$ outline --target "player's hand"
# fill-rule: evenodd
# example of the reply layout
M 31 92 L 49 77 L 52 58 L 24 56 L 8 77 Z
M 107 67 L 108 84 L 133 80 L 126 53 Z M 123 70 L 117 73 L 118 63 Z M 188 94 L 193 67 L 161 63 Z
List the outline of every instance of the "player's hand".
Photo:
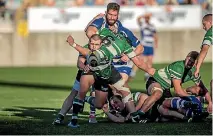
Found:
M 199 76 L 199 69 L 197 67 L 194 73 L 194 76 L 197 77 Z
M 209 103 L 207 107 L 207 109 L 208 113 L 212 113 L 212 103 Z
M 90 70 L 90 66 L 88 65 L 86 65 L 83 69 L 85 73 L 88 73 Z
M 68 42 L 70 46 L 73 46 L 74 42 L 74 39 L 70 34 L 67 38 L 67 42 Z
M 104 107 L 103 105 L 102 109 L 104 112 L 108 112 L 109 111 L 108 106 L 108 104 L 104 104 Z
M 129 61 L 129 59 L 127 55 L 123 54 L 122 55 L 121 59 L 124 63 L 125 62 Z
M 151 76 L 153 76 L 156 70 L 157 69 L 151 68 L 150 67 L 147 71 L 147 73 Z

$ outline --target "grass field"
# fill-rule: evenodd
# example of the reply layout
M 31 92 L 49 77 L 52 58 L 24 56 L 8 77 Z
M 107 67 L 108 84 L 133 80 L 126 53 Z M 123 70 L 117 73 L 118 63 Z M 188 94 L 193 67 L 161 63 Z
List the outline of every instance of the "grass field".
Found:
M 75 135 L 77 134 L 86 135 L 145 135 L 149 134 L 156 135 L 175 135 L 179 134 L 184 135 L 212 135 L 212 117 L 210 116 L 205 122 L 197 123 L 176 123 L 172 122 L 168 123 L 159 123 L 137 124 L 118 124 L 109 122 L 100 116 L 101 110 L 97 111 L 99 124 L 88 124 L 88 118 L 89 106 L 86 104 L 84 113 L 80 117 L 80 123 L 81 127 L 78 129 L 73 129 L 66 126 L 56 127 L 51 124 L 53 120 L 56 116 L 64 100 L 69 93 L 73 83 L 74 82 L 77 69 L 72 67 L 51 67 L 39 68 L 31 67 L 29 68 L 0 68 L 0 134 L 24 134 L 31 135 L 29 134 L 53 135 L 57 134 L 70 135 Z M 210 88 L 209 83 L 212 78 L 212 63 L 207 63 L 202 66 L 201 74 L 204 82 L 208 89 Z M 130 84 L 132 91 L 143 91 L 145 88 L 145 84 L 143 80 L 143 71 L 137 73 L 136 77 Z M 167 64 L 162 64 L 160 65 L 155 65 L 156 68 L 162 68 Z M 189 82 L 183 86 L 186 87 L 194 84 Z M 68 115 L 64 122 L 67 124 L 70 117 Z

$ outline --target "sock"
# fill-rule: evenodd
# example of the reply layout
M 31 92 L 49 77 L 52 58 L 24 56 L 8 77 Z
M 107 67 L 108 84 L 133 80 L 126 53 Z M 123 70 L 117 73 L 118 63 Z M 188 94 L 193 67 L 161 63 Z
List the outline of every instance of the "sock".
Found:
M 64 115 L 60 113 L 59 113 L 57 117 L 57 119 L 64 120 Z
M 94 101 L 95 97 L 91 96 L 86 96 L 85 99 L 85 101 L 94 107 Z
M 78 99 L 79 98 L 75 98 L 73 102 L 73 109 L 72 120 L 75 119 L 77 120 L 78 118 L 78 114 L 83 107 L 83 101 Z M 77 122 L 76 121 L 76 123 L 77 123 Z
M 95 116 L 96 108 L 94 106 L 90 105 L 90 115 Z
M 184 108 L 184 104 L 188 101 L 184 100 L 183 100 L 179 98 L 173 98 L 171 102 L 171 107 L 175 109 Z

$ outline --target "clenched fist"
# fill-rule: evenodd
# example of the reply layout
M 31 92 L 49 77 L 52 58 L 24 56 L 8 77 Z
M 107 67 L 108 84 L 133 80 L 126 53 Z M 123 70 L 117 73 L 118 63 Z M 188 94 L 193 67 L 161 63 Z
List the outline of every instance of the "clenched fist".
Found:
M 72 46 L 74 45 L 74 39 L 70 34 L 67 38 L 67 41 L 71 47 Z

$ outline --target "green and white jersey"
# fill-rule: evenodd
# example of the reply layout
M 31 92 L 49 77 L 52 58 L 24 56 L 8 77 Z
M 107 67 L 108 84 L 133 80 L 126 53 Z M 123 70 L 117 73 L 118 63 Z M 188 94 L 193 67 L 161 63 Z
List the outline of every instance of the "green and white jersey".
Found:
M 95 51 L 94 53 L 97 53 L 100 58 L 100 65 L 92 68 L 92 71 L 94 71 L 96 75 L 104 79 L 108 79 L 111 75 L 111 70 L 112 66 L 111 64 L 112 60 L 115 56 L 119 56 L 124 53 L 125 54 L 130 58 L 135 57 L 136 55 L 131 46 L 127 41 L 126 38 L 119 34 L 116 34 L 106 28 L 104 28 L 98 31 L 99 34 L 102 38 L 102 44 L 101 48 Z
M 201 47 L 202 49 L 203 45 L 210 45 L 208 46 L 213 45 L 212 42 L 212 38 L 213 40 L 212 35 L 212 26 L 206 33 L 203 39 L 202 46 Z
M 135 104 L 136 106 L 138 102 L 140 97 L 139 97 L 141 93 L 142 92 L 134 92 L 136 93 L 132 93 L 132 97 Z
M 100 52 L 101 56 L 102 56 L 108 59 L 108 60 L 112 60 L 114 57 L 119 56 L 123 53 L 127 55 L 130 59 L 131 58 L 136 56 L 135 52 L 134 52 L 132 47 L 127 41 L 125 37 L 120 34 L 116 34 L 109 30 L 110 29 L 104 28 L 98 31 L 99 34 L 102 38 L 103 45 L 102 46 L 100 49 Z
M 196 83 L 199 83 L 201 79 L 201 77 L 200 75 L 196 78 L 193 73 L 195 72 L 195 67 L 194 67 L 187 72 L 184 65 L 184 60 L 180 61 L 177 61 L 172 63 L 166 67 L 162 69 L 156 70 L 156 72 L 154 74 L 153 78 L 160 84 L 163 89 L 169 89 L 173 87 L 172 83 L 172 79 L 178 79 L 182 81 L 182 83 L 184 83 L 191 80 Z

